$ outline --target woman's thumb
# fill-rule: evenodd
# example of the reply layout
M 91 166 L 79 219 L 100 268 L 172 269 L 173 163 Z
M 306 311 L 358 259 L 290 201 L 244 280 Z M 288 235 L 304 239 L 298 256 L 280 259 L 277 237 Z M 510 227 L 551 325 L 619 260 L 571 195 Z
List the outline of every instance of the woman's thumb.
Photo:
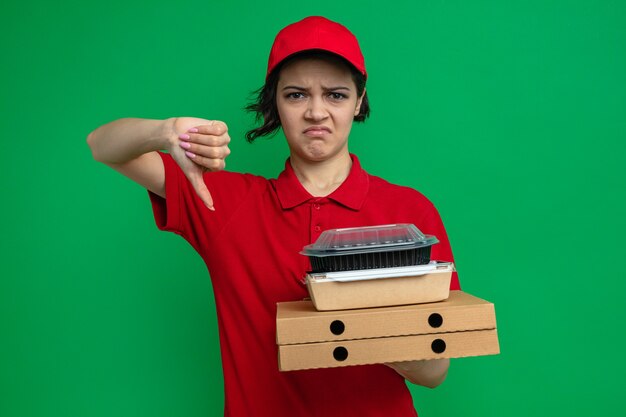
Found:
M 215 211 L 213 200 L 210 192 L 206 186 L 201 173 L 195 173 L 191 175 L 190 181 L 193 187 L 198 195 L 205 205 L 209 210 Z

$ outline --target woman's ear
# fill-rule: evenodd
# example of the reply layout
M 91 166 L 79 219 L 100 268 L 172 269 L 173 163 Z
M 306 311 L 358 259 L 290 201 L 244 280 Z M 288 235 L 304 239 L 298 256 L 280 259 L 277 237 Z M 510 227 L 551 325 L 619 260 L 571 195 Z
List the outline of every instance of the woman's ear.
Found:
M 361 109 L 361 105 L 364 97 L 366 93 L 366 89 L 364 88 L 362 95 L 358 98 L 354 114 L 355 118 L 358 114 L 359 115 Z

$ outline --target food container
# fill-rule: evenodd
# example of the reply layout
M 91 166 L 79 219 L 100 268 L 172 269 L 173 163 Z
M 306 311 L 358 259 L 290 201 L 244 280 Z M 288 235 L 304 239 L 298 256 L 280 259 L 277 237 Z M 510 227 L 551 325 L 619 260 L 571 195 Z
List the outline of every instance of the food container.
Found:
M 427 303 L 441 301 L 448 298 L 452 273 L 455 269 L 452 262 L 431 262 L 426 265 L 353 271 L 317 273 L 310 273 L 304 278 L 312 301 L 316 309 L 320 311 L 353 309 Z
M 324 231 L 314 244 L 305 246 L 300 253 L 309 257 L 313 272 L 348 271 L 397 267 L 426 264 L 430 261 L 431 246 L 439 241 L 433 235 L 425 235 L 412 224 L 393 224 L 387 225 L 352 228 L 333 229 Z

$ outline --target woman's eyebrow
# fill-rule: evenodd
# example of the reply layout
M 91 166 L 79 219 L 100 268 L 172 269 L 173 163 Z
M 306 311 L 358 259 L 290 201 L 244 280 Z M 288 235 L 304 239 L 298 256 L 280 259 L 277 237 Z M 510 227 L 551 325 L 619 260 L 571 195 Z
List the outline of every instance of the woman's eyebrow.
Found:
M 326 91 L 347 90 L 349 91 L 351 90 L 349 87 L 340 85 L 341 86 L 337 86 L 327 87 L 322 86 L 322 89 Z
M 351 91 L 350 87 L 339 85 L 340 86 L 336 86 L 328 87 L 322 86 L 323 91 L 331 91 L 344 90 Z M 308 89 L 304 87 L 295 85 L 287 85 L 282 88 L 282 90 L 284 90 L 293 89 L 303 91 L 307 91 Z
M 284 87 L 283 86 L 282 90 L 293 89 L 304 91 L 308 90 L 304 87 L 299 86 L 295 85 L 288 85 Z

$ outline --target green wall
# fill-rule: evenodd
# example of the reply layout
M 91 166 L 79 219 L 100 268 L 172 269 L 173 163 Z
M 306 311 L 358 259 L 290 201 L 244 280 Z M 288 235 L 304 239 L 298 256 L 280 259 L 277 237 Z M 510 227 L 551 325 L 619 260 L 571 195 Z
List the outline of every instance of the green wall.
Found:
M 242 138 L 254 119 L 242 111 L 251 91 L 262 85 L 267 56 L 274 34 L 286 24 L 312 14 L 322 14 L 348 25 L 361 41 L 370 74 L 371 120 L 353 129 L 350 146 L 371 173 L 421 190 L 437 205 L 448 228 L 464 290 L 495 302 L 502 353 L 498 356 L 454 360 L 447 382 L 435 390 L 411 388 L 421 416 L 615 415 L 624 408 L 624 259 L 626 219 L 626 3 L 618 1 L 381 1 L 252 2 L 164 1 L 53 2 L 8 0 L 0 6 L 1 83 L 0 128 L 2 132 L 0 246 L 0 417 L 97 416 L 219 416 L 223 406 L 221 371 L 213 297 L 205 266 L 187 243 L 175 235 L 156 231 L 145 191 L 92 159 L 84 138 L 98 125 L 122 117 L 162 118 L 185 115 L 224 120 L 229 124 L 232 140 L 229 169 L 273 176 L 281 170 L 288 152 L 281 136 L 249 145 Z

